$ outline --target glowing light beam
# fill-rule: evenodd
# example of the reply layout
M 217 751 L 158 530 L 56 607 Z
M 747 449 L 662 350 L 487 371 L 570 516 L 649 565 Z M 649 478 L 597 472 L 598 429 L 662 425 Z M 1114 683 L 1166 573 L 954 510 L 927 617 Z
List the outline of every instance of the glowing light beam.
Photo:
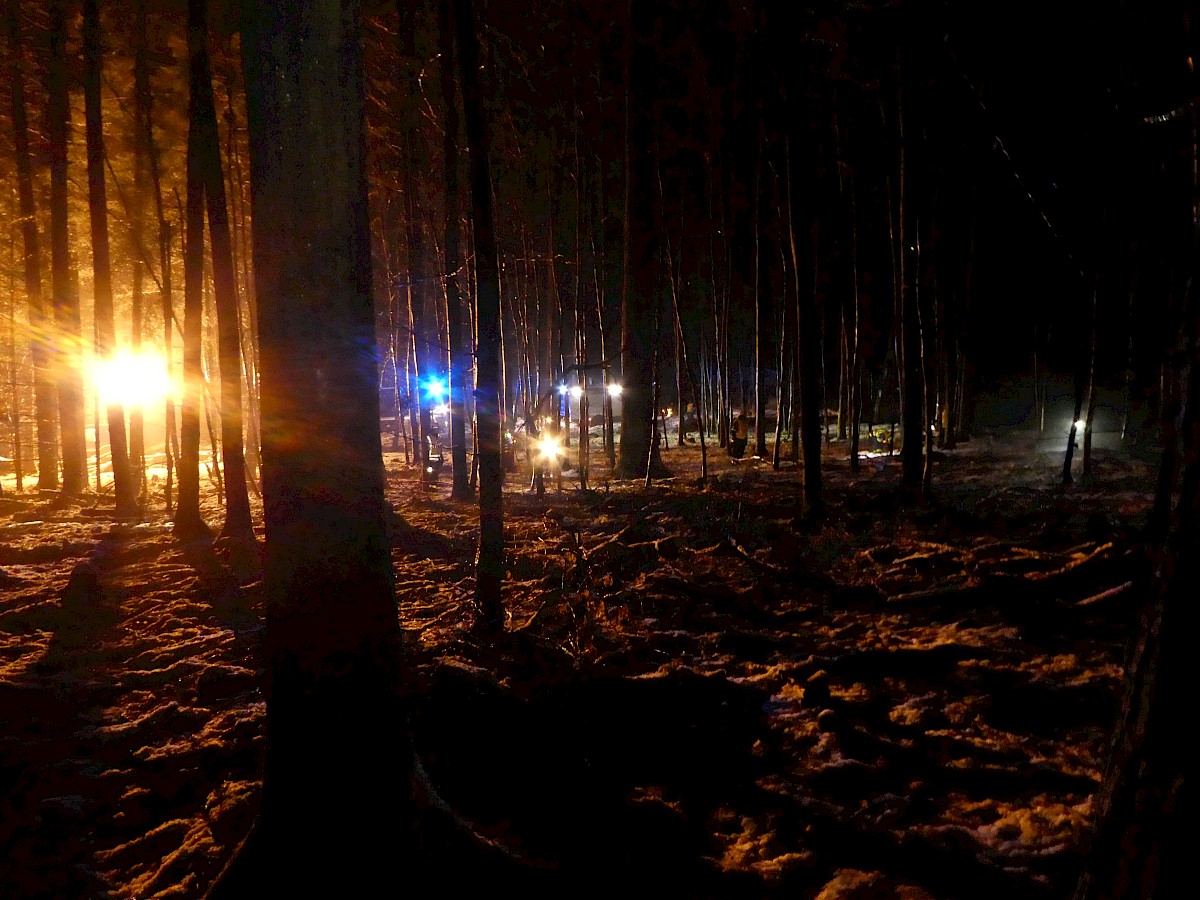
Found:
M 538 440 L 537 449 L 542 462 L 551 463 L 565 455 L 562 443 L 557 436 L 551 435 L 544 435 Z
M 119 405 L 129 408 L 146 407 L 162 401 L 174 392 L 174 386 L 167 372 L 165 357 L 154 351 L 143 351 L 136 353 L 128 349 L 122 349 L 110 358 L 94 360 L 90 372 L 93 388 L 98 392 L 102 405 Z

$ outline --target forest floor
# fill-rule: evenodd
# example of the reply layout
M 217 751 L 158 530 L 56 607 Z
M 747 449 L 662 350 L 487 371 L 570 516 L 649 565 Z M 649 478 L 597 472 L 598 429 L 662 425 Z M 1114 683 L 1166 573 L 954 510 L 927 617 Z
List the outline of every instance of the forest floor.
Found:
M 405 521 L 394 541 L 400 619 L 409 644 L 416 750 L 439 794 L 480 832 L 539 864 L 580 876 L 578 896 L 807 897 L 823 900 L 1069 898 L 1121 690 L 1122 668 L 1142 567 L 1137 538 L 1152 498 L 1153 469 L 1116 453 L 1099 453 L 1091 484 L 1058 487 L 1060 457 L 1023 438 L 974 441 L 936 457 L 931 497 L 912 505 L 899 493 L 899 458 L 869 458 L 852 478 L 841 443 L 828 445 L 823 487 L 829 514 L 817 525 L 802 517 L 798 470 L 710 451 L 710 482 L 701 489 L 696 446 L 663 452 L 673 477 L 652 484 L 605 481 L 603 455 L 593 450 L 592 491 L 580 492 L 572 480 L 540 497 L 525 490 L 526 476 L 510 475 L 505 497 L 509 559 L 506 638 L 488 644 L 471 627 L 476 508 L 449 500 L 449 478 L 426 487 L 398 454 L 386 453 L 390 500 Z M 252 821 L 259 795 L 265 712 L 260 690 L 261 582 L 235 576 L 205 547 L 179 544 L 158 502 L 141 523 L 114 522 L 109 504 L 9 492 L 0 497 L 0 896 L 8 898 L 200 898 Z M 216 525 L 223 515 L 212 495 L 204 513 Z

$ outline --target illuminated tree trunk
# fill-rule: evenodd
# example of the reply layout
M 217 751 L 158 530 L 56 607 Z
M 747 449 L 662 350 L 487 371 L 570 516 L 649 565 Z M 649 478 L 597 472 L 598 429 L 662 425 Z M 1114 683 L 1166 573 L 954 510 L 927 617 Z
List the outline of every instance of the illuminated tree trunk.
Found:
M 470 357 L 464 350 L 462 307 L 464 299 L 460 278 L 460 207 L 458 138 L 460 125 L 455 75 L 455 50 L 452 6 L 447 0 L 440 3 L 441 77 L 444 120 L 445 257 L 448 347 L 449 351 L 448 384 L 451 427 L 451 448 L 453 472 L 452 497 L 458 500 L 470 499 L 471 495 L 465 438 L 465 387 Z
M 411 760 L 400 699 L 401 645 L 385 522 L 365 162 L 363 80 L 357 4 L 326 0 L 280 4 L 265 1 L 247 3 L 243 41 L 251 161 L 254 269 L 260 319 L 266 560 L 267 743 L 261 809 L 254 829 L 210 893 L 210 899 L 273 896 L 367 897 L 398 883 L 411 860 Z
M 502 629 L 504 617 L 501 592 L 504 570 L 504 530 L 503 525 L 500 396 L 500 289 L 493 218 L 491 177 L 489 164 L 490 134 L 479 76 L 479 52 L 472 0 L 454 0 L 470 168 L 470 187 L 476 266 L 477 377 L 476 408 L 480 465 L 480 534 L 476 570 L 476 602 L 483 624 L 492 629 Z
M 197 100 L 194 90 L 190 98 L 186 169 L 186 203 L 184 247 L 183 393 L 180 414 L 179 483 L 174 522 L 177 535 L 184 540 L 209 536 L 209 529 L 199 513 L 199 480 L 201 431 L 200 416 L 204 386 L 202 359 L 204 248 L 204 191 L 201 155 L 202 128 L 195 107 Z
M 16 264 L 15 232 L 10 229 L 9 234 L 7 259 L 8 263 L 8 302 L 7 309 L 9 362 L 8 371 L 9 397 L 9 420 L 13 451 L 13 465 L 16 489 L 19 493 L 23 490 L 24 474 L 24 448 L 22 431 L 23 391 L 19 382 L 18 347 L 16 329 L 16 316 L 17 302 L 14 276 Z M 17 199 L 10 194 L 7 210 L 11 219 L 15 219 L 17 215 Z
M 220 539 L 246 544 L 255 542 L 247 491 L 243 443 L 242 368 L 238 296 L 226 197 L 207 45 L 207 0 L 188 0 L 188 31 L 192 108 L 200 134 L 197 145 L 206 201 L 212 254 L 214 297 L 217 316 L 220 387 L 221 454 L 226 514 Z
M 233 79 L 227 75 L 225 118 L 227 122 L 227 154 L 229 161 L 227 181 L 230 204 L 231 223 L 235 222 L 234 267 L 240 274 L 242 294 L 246 301 L 247 327 L 239 329 L 245 396 L 245 419 L 246 433 L 242 442 L 246 460 L 247 480 L 251 488 L 260 493 L 256 486 L 260 479 L 261 460 L 259 453 L 260 443 L 258 429 L 258 359 L 257 312 L 249 265 L 249 224 L 246 211 L 248 190 L 238 147 Z
M 656 468 L 655 478 L 668 474 L 658 459 L 657 447 L 653 445 L 656 315 L 661 299 L 657 286 L 661 263 L 661 216 L 657 201 L 654 120 L 657 74 L 654 38 L 656 19 L 661 13 L 650 0 L 630 0 L 631 40 L 626 91 L 626 144 L 624 262 L 622 280 L 622 428 L 616 472 L 617 478 L 635 478 L 647 475 L 647 467 Z
M 145 298 L 144 289 L 144 235 L 146 196 L 147 157 L 148 151 L 142 122 L 148 118 L 147 99 L 149 90 L 142 91 L 142 81 L 148 82 L 146 53 L 146 17 L 145 0 L 134 0 L 134 82 L 133 195 L 129 206 L 132 279 L 131 306 L 131 349 L 136 354 L 140 353 L 143 339 Z M 144 498 L 146 490 L 146 475 L 144 411 L 140 404 L 130 409 L 129 438 L 130 471 L 136 482 L 136 492 Z
M 1096 320 L 1097 286 L 1093 282 L 1091 303 L 1089 309 L 1088 352 L 1080 352 L 1075 374 L 1075 400 L 1072 419 L 1070 424 L 1061 477 L 1061 483 L 1065 486 L 1073 483 L 1072 465 L 1080 429 L 1084 432 L 1085 451 L 1090 452 L 1091 400 L 1097 325 Z
M 98 0 L 85 0 L 83 34 L 85 75 L 84 79 L 88 182 L 94 278 L 94 312 L 100 356 L 108 359 L 115 351 L 115 329 L 107 220 L 107 208 L 104 163 L 105 154 L 101 110 L 101 54 L 99 9 Z M 137 513 L 137 497 L 129 465 L 124 409 L 119 403 L 109 403 L 106 412 L 115 488 L 117 514 L 124 517 Z
M 604 287 L 605 273 L 604 192 L 604 172 L 602 166 L 596 165 L 596 214 L 593 219 L 593 240 L 592 245 L 594 285 L 596 304 L 596 320 L 600 344 L 600 357 L 604 361 L 603 376 L 602 423 L 604 453 L 611 473 L 616 461 L 614 426 L 613 391 L 619 387 L 619 380 L 614 378 L 608 356 L 604 310 L 605 291 Z
M 172 229 L 165 216 L 157 150 L 152 127 L 152 98 L 147 61 L 143 55 L 135 58 L 134 70 L 138 134 L 140 142 L 144 145 L 152 185 L 158 228 L 158 246 L 160 266 L 160 297 L 163 326 L 163 343 L 166 371 L 172 376 L 174 371 L 173 350 L 172 247 Z M 168 391 L 164 403 L 164 450 L 166 462 L 164 493 L 165 508 L 170 515 L 173 511 L 173 489 L 179 441 L 177 432 L 175 403 L 172 391 Z M 139 31 L 144 31 L 145 22 L 143 16 L 138 19 Z M 145 6 L 143 0 L 139 0 L 139 9 Z M 146 43 L 142 38 L 141 47 Z
M 87 460 L 82 373 L 82 352 L 83 346 L 79 298 L 69 250 L 68 168 L 69 106 L 66 46 L 67 27 L 62 4 L 55 3 L 50 10 L 50 54 L 48 70 L 49 107 L 48 124 L 51 178 L 50 202 L 51 220 L 52 282 L 55 316 L 60 344 L 57 363 L 60 436 L 62 451 L 64 493 L 75 494 L 87 489 Z
M 587 366 L 588 361 L 587 342 L 587 315 L 584 290 L 582 245 L 584 222 L 584 209 L 583 192 L 586 181 L 581 161 L 579 145 L 580 105 L 578 82 L 575 86 L 575 105 L 572 117 L 572 129 L 575 177 L 575 210 L 574 321 L 573 325 L 576 373 L 576 384 L 580 391 L 578 402 L 579 449 L 577 466 L 580 490 L 588 490 L 590 462 L 590 417 Z
M 418 57 L 416 38 L 416 19 L 420 4 L 402 4 L 400 35 L 400 81 L 404 86 L 404 96 L 407 106 L 403 131 L 408 144 L 404 158 L 404 187 L 407 248 L 407 290 L 412 346 L 414 375 L 410 401 L 413 418 L 414 455 L 420 472 L 425 472 L 428 462 L 428 438 L 431 426 L 429 403 L 426 396 L 428 380 L 435 374 L 430 362 L 434 346 L 426 319 L 426 307 L 429 280 L 427 247 L 422 220 L 425 212 L 416 196 L 418 175 L 427 168 L 422 149 L 422 138 L 417 127 L 420 98 L 419 73 L 424 61 Z
M 6 12 L 10 61 L 11 105 L 18 178 L 19 209 L 24 247 L 24 276 L 31 336 L 30 347 L 34 373 L 35 417 L 37 428 L 38 466 L 38 489 L 50 490 L 59 488 L 57 429 L 53 358 L 53 341 L 41 289 L 41 256 L 34 200 L 22 63 L 22 48 L 19 0 L 9 0 Z M 61 16 L 60 3 L 51 8 Z

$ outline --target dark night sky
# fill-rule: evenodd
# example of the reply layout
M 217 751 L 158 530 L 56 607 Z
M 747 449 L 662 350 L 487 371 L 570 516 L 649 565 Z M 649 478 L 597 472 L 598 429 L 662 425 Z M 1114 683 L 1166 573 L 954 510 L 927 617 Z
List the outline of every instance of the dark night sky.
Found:
M 1057 3 L 1018 2 L 963 4 L 949 18 L 947 47 L 982 101 L 971 111 L 964 97 L 964 117 L 971 117 L 990 146 L 979 159 L 981 202 L 979 274 L 982 288 L 997 300 L 978 322 L 990 341 L 1011 343 L 1030 330 L 1029 314 L 1035 314 L 1058 347 L 1086 329 L 1085 305 L 1094 273 L 1099 280 L 1102 370 L 1123 368 L 1129 317 L 1129 289 L 1135 267 L 1139 302 L 1132 321 L 1139 337 L 1148 339 L 1164 294 L 1179 287 L 1179 266 L 1190 242 L 1187 164 L 1190 139 L 1185 115 L 1168 122 L 1151 121 L 1180 107 L 1188 98 L 1188 55 L 1179 7 L 1172 4 Z

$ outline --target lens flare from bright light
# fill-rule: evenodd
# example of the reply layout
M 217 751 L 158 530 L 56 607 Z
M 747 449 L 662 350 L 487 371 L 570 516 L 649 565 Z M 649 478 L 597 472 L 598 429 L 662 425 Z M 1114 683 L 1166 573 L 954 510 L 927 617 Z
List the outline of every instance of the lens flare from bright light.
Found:
M 564 384 L 560 384 L 557 389 L 560 396 L 565 396 L 568 391 L 568 386 Z
M 426 385 L 426 391 L 428 396 L 436 402 L 440 402 L 447 393 L 447 386 L 445 381 L 439 378 L 429 380 Z
M 570 390 L 571 395 L 574 399 L 579 400 L 583 394 L 583 390 L 582 386 L 578 385 L 573 385 Z
M 162 355 L 154 351 L 143 351 L 136 353 L 128 349 L 122 349 L 110 358 L 94 360 L 91 371 L 92 384 L 104 405 L 119 405 L 129 408 L 144 408 L 160 402 L 173 392 L 173 386 L 167 372 L 166 361 Z
M 623 390 L 621 385 L 617 383 L 608 384 L 607 391 L 610 397 L 617 398 L 621 396 Z
M 1086 425 L 1086 421 L 1081 419 L 1082 420 L 1077 420 L 1074 424 L 1076 430 L 1081 431 L 1085 429 Z
M 561 442 L 556 436 L 550 435 L 545 435 L 538 439 L 537 448 L 541 459 L 545 462 L 552 462 L 564 455 L 563 446 Z

